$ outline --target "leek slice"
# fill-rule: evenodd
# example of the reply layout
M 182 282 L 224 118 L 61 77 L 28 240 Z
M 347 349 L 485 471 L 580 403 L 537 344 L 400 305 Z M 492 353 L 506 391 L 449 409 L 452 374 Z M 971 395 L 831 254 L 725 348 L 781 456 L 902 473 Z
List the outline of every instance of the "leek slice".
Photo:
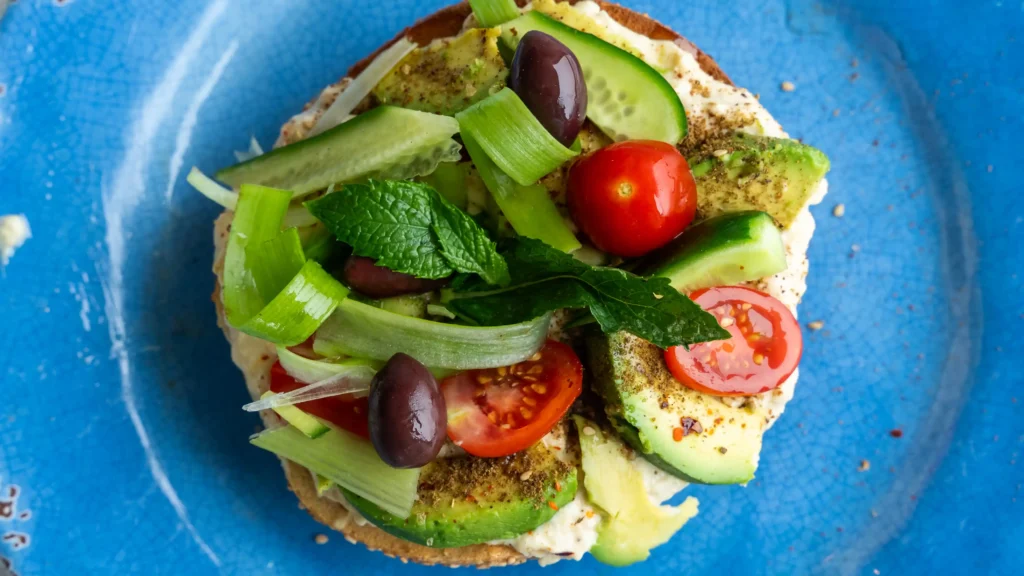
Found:
M 315 136 L 346 121 L 350 117 L 352 112 L 370 93 L 373 89 L 402 59 L 416 48 L 417 44 L 403 37 L 376 56 L 370 64 L 354 79 L 348 84 L 331 105 L 321 116 L 308 135 Z
M 318 354 L 329 357 L 347 355 L 385 361 L 397 352 L 405 352 L 429 367 L 461 370 L 508 366 L 527 359 L 540 349 L 546 339 L 550 315 L 519 324 L 493 327 L 477 327 L 442 323 L 399 315 L 349 299 L 344 301 L 317 333 L 313 350 Z
M 380 366 L 377 362 L 363 359 L 347 359 L 339 361 L 318 360 L 310 359 L 295 353 L 282 346 L 277 346 L 278 359 L 286 372 L 298 381 L 309 384 L 317 383 L 342 374 L 361 374 L 368 375 L 367 382 L 369 381 Z
M 253 278 L 246 248 L 250 245 L 258 245 L 274 238 L 280 230 L 283 216 L 291 200 L 291 192 L 266 187 L 245 185 L 240 190 L 238 203 L 232 223 L 225 259 L 224 280 L 224 303 L 228 321 L 235 326 L 241 326 L 263 308 L 265 301 L 260 295 Z
M 474 163 L 481 178 L 498 206 L 517 234 L 539 240 L 558 250 L 569 253 L 579 249 L 581 245 L 562 217 L 545 187 L 539 184 L 528 186 L 519 185 L 506 174 L 490 159 L 472 136 L 465 132 L 462 136 L 465 147 Z
M 456 115 L 461 133 L 472 137 L 483 151 L 504 172 L 522 186 L 531 185 L 577 155 L 573 150 L 565 147 L 549 133 L 522 101 L 516 93 L 508 87 L 481 101 Z
M 286 346 L 296 345 L 306 340 L 347 296 L 348 290 L 313 261 L 305 261 L 297 231 L 279 231 L 291 197 L 291 192 L 258 186 L 242 185 L 225 258 L 224 281 L 224 304 L 229 323 L 244 333 Z
M 238 194 L 232 190 L 222 186 L 211 178 L 207 176 L 195 167 L 193 167 L 187 176 L 186 181 L 207 198 L 228 210 L 235 210 L 238 200 Z
M 292 346 L 302 343 L 315 333 L 347 296 L 349 291 L 314 261 L 307 261 L 292 281 L 257 314 L 236 328 L 253 336 L 281 345 Z
M 481 27 L 488 28 L 498 26 L 519 16 L 520 12 L 514 0 L 469 0 L 473 13 Z
M 246 248 L 246 261 L 253 264 L 250 269 L 259 295 L 265 301 L 269 301 L 282 291 L 301 269 L 305 262 L 304 253 L 299 235 L 294 227 L 280 232 L 275 237 L 258 245 L 249 244 Z
M 370 389 L 372 380 L 380 364 L 376 364 L 369 361 L 358 360 L 341 364 L 341 371 L 322 380 L 289 392 L 261 396 L 260 400 L 244 405 L 243 410 L 250 412 L 287 407 L 306 402 L 343 395 L 361 396 Z
M 318 439 L 311 439 L 295 428 L 288 426 L 262 432 L 249 440 L 252 444 L 298 464 L 352 492 L 372 502 L 390 513 L 402 518 L 408 518 L 416 498 L 420 473 L 420 469 L 395 469 L 384 463 L 369 442 L 342 430 L 332 429 Z

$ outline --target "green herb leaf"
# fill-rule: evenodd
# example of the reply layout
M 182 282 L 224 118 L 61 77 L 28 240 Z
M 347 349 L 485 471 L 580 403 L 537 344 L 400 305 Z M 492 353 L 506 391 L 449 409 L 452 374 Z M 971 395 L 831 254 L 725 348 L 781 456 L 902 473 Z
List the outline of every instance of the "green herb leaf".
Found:
M 505 288 L 489 286 L 478 279 L 466 276 L 456 277 L 446 306 L 460 316 L 482 325 L 505 324 L 524 321 L 561 308 L 588 308 L 605 332 L 626 331 L 664 348 L 728 338 L 729 334 L 716 320 L 688 298 L 671 287 L 668 280 L 663 278 L 645 279 L 619 269 L 589 266 L 537 240 L 520 237 L 508 244 L 503 252 L 511 271 L 511 284 Z
M 435 210 L 433 228 L 442 247 L 442 255 L 455 270 L 466 273 L 477 273 L 485 282 L 504 286 L 509 284 L 510 278 L 506 262 L 498 253 L 495 244 L 469 215 L 437 195 L 435 202 Z
M 436 190 L 426 184 L 406 181 L 370 181 L 365 183 L 345 185 L 338 191 L 306 204 L 310 212 L 325 225 L 338 239 L 352 247 L 355 254 L 375 259 L 379 265 L 395 271 L 431 279 L 442 278 L 457 272 L 480 274 L 488 283 L 505 285 L 509 279 L 507 267 L 490 238 L 469 216 L 440 196 Z

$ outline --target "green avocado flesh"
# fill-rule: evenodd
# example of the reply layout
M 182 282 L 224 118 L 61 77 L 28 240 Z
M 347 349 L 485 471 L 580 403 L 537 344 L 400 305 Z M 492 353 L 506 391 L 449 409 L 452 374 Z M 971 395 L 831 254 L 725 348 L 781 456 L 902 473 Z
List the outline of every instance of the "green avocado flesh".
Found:
M 699 214 L 703 218 L 710 218 L 725 213 L 754 210 L 767 212 L 786 229 L 813 194 L 830 167 L 829 158 L 820 150 L 793 140 L 737 134 L 722 144 L 714 154 L 689 159 L 697 185 Z
M 576 415 L 575 419 L 579 433 L 585 487 L 589 500 L 604 512 L 597 542 L 590 552 L 598 561 L 615 566 L 625 566 L 647 559 L 652 549 L 668 541 L 683 525 L 697 514 L 698 501 L 690 496 L 681 506 L 661 506 L 651 501 L 648 495 L 642 474 L 631 462 L 632 453 L 613 434 L 605 432 L 596 424 Z
M 623 439 L 659 468 L 690 482 L 706 484 L 738 484 L 751 480 L 757 467 L 762 437 L 769 415 L 764 408 L 730 407 L 716 397 L 689 389 L 674 379 L 663 360 L 663 352 L 655 346 L 637 337 L 621 332 L 609 335 L 594 332 L 587 337 L 587 352 L 595 390 L 603 397 L 609 418 Z M 680 441 L 674 441 L 673 432 L 677 427 L 689 431 Z
M 726 214 L 712 218 L 692 227 L 667 245 L 644 258 L 634 272 L 643 276 L 657 276 L 669 278 L 674 288 L 684 293 L 715 286 L 727 286 L 756 280 L 773 275 L 787 268 L 786 252 L 782 237 L 774 220 L 766 212 L 746 211 Z
M 560 461 L 545 447 L 539 445 L 505 458 L 492 459 L 465 457 L 437 460 L 422 469 L 417 500 L 408 519 L 397 518 L 357 495 L 344 490 L 344 495 L 351 505 L 369 521 L 383 530 L 402 539 L 434 548 L 452 548 L 517 537 L 544 524 L 562 507 L 574 499 L 577 489 L 576 469 Z
M 415 50 L 405 57 L 373 90 L 373 94 L 381 104 L 388 104 L 437 114 L 452 115 L 504 88 L 508 71 L 498 49 L 499 29 L 471 29 L 456 37 L 436 41 L 427 46 Z

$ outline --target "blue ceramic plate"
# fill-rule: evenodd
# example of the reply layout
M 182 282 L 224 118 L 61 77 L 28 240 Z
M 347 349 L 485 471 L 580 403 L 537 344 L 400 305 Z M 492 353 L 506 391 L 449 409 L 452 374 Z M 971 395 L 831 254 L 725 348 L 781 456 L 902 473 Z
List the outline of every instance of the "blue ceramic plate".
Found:
M 25 213 L 35 234 L 0 276 L 0 551 L 21 575 L 196 574 L 449 574 L 445 569 L 414 568 L 346 543 L 339 535 L 318 547 L 313 535 L 326 531 L 298 509 L 274 458 L 245 443 L 259 422 L 239 409 L 247 394 L 215 322 L 211 302 L 211 222 L 219 210 L 186 186 L 183 177 L 192 164 L 208 170 L 230 164 L 252 135 L 269 146 L 281 124 L 324 86 L 407 24 L 441 6 L 443 0 L 378 2 L 296 2 L 19 0 L 0 21 L 0 213 Z M 676 1 L 627 2 L 678 29 L 714 56 L 737 82 L 752 89 L 792 134 L 826 150 L 833 162 L 831 195 L 815 211 L 820 226 L 811 248 L 810 288 L 801 310 L 803 321 L 823 320 L 825 328 L 808 334 L 800 385 L 785 418 L 768 434 L 757 480 L 744 487 L 698 488 L 702 514 L 646 563 L 618 574 L 1020 574 L 1024 566 L 1024 345 L 1024 298 L 1021 281 L 1024 203 L 1020 181 L 1024 56 L 1024 10 L 1017 1 L 854 2 Z M 615 571 L 589 559 L 556 567 L 559 574 L 611 574 Z M 507 570 L 509 574 L 533 573 L 535 565 Z M 831 215 L 837 203 L 846 204 L 845 217 Z M 794 82 L 795 92 L 780 91 L 782 81 Z

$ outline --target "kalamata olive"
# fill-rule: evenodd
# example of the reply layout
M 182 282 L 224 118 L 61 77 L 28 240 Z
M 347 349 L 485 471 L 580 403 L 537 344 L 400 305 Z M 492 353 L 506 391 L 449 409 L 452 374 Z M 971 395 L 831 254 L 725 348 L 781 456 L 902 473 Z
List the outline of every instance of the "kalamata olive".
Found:
M 446 439 L 447 417 L 445 402 L 437 382 L 429 370 L 412 357 L 399 352 L 391 357 L 372 380 L 368 403 L 368 414 L 370 439 L 382 460 L 394 468 L 411 468 L 420 467 L 432 461 L 438 454 Z
M 376 265 L 373 259 L 353 255 L 346 260 L 343 270 L 343 279 L 350 288 L 366 296 L 373 298 L 385 298 L 411 294 L 419 294 L 432 291 L 445 285 L 449 279 L 431 280 L 423 279 L 407 274 L 395 272 L 387 268 Z
M 522 37 L 515 54 L 508 83 L 547 130 L 567 148 L 574 142 L 585 119 L 588 101 L 586 85 L 578 59 L 566 46 L 551 36 L 539 31 L 529 31 Z

